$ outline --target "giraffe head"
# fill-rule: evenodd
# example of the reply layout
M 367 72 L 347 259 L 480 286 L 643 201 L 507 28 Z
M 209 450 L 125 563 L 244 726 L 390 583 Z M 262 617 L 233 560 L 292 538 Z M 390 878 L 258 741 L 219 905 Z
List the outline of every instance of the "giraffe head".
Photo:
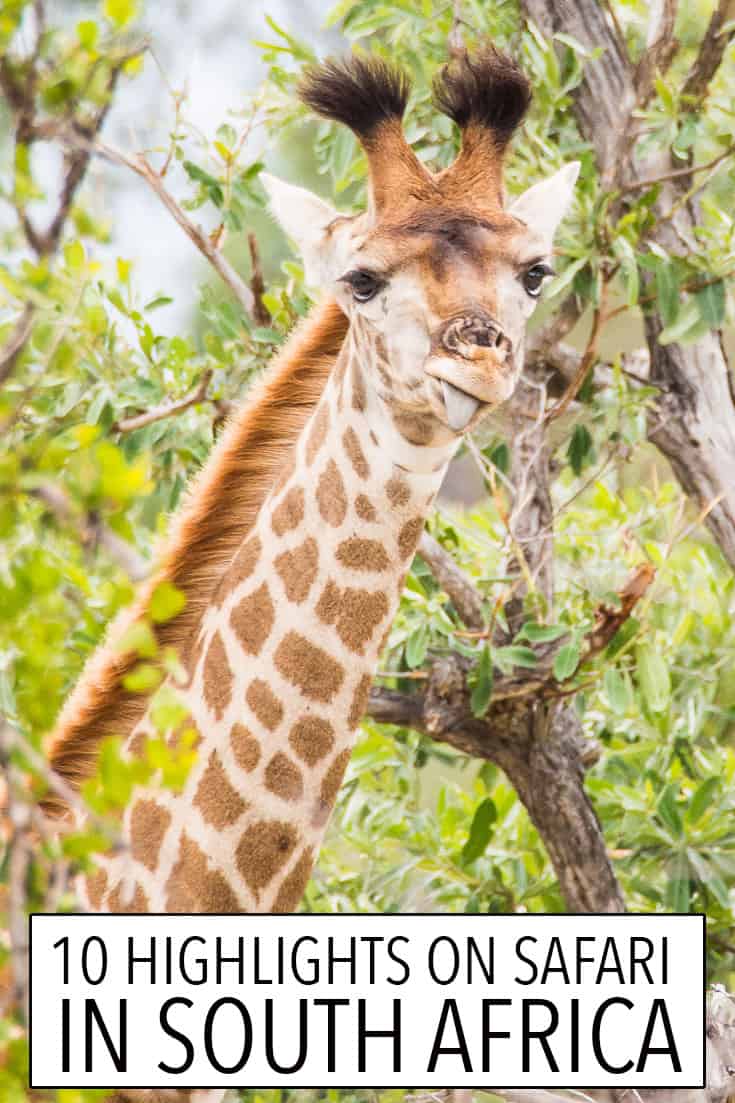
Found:
M 475 426 L 489 410 L 510 397 L 522 368 L 525 327 L 551 269 L 553 235 L 570 202 L 579 164 L 568 164 L 505 206 L 502 174 L 503 154 L 531 99 L 527 80 L 511 60 L 490 47 L 473 54 L 466 53 L 443 69 L 435 81 L 436 105 L 458 125 L 463 135 L 461 152 L 451 167 L 434 175 L 420 162 L 405 138 L 402 121 L 410 89 L 407 77 L 380 60 L 355 55 L 342 62 L 329 61 L 308 71 L 301 84 L 301 97 L 316 113 L 349 126 L 361 141 L 370 166 L 368 211 L 348 218 L 310 192 L 269 176 L 264 178 L 274 214 L 302 250 L 307 281 L 333 293 L 349 319 L 352 336 L 360 342 L 368 391 L 377 394 L 396 424 L 411 427 L 404 433 L 413 443 L 444 442 Z

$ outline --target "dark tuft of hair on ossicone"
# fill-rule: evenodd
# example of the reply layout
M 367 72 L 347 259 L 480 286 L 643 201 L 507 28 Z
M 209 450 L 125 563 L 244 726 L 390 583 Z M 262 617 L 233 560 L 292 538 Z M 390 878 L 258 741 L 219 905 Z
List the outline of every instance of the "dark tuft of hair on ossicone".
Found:
M 380 125 L 390 120 L 400 120 L 404 114 L 410 92 L 410 80 L 404 72 L 378 57 L 354 54 L 343 59 L 330 59 L 306 69 L 299 84 L 298 93 L 301 100 L 318 115 L 347 125 L 360 139 L 368 138 Z
M 481 125 L 491 131 L 497 146 L 505 146 L 523 119 L 530 105 L 532 94 L 528 79 L 513 60 L 492 46 L 485 46 L 471 53 L 465 50 L 460 57 L 445 65 L 435 79 L 433 87 L 435 104 L 440 111 L 448 116 L 462 129 L 471 124 Z

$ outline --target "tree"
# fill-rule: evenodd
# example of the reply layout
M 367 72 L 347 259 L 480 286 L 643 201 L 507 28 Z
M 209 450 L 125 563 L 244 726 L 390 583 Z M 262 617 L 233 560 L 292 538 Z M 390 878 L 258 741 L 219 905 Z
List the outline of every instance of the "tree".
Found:
M 567 223 L 544 316 L 530 343 L 523 385 L 493 425 L 465 446 L 487 492 L 471 510 L 440 508 L 422 542 L 375 687 L 338 816 L 305 902 L 313 910 L 437 908 L 468 911 L 705 910 L 711 977 L 733 988 L 735 879 L 732 589 L 735 546 L 735 412 L 722 332 L 732 317 L 733 223 L 729 213 L 735 139 L 728 87 L 733 71 L 731 3 L 720 0 L 712 11 L 664 0 L 650 16 L 642 3 L 524 0 L 521 6 L 466 3 L 395 5 L 343 0 L 331 16 L 352 43 L 401 61 L 415 76 L 412 140 L 419 155 L 441 165 L 455 152 L 456 134 L 431 108 L 430 77 L 450 53 L 486 36 L 516 54 L 534 83 L 535 107 L 514 151 L 510 177 L 517 191 L 572 156 L 583 161 L 577 208 Z M 247 138 L 263 121 L 274 145 L 307 145 L 327 186 L 347 208 L 362 201 L 364 161 L 350 135 L 307 120 L 292 92 L 311 50 L 269 19 L 271 41 L 260 45 L 268 76 L 252 102 L 204 138 L 187 126 L 185 98 L 174 92 L 170 144 L 148 155 L 112 148 L 101 134 L 109 109 L 144 61 L 147 43 L 135 33 L 133 2 L 105 0 L 102 15 L 64 29 L 46 26 L 43 0 L 11 0 L 0 13 L 0 84 L 11 131 L 1 194 L 13 213 L 0 270 L 6 319 L 0 328 L 0 530 L 6 554 L 0 570 L 0 699 L 7 792 L 2 907 L 14 947 L 0 1083 L 8 1098 L 23 1098 L 24 911 L 69 907 L 69 875 L 115 835 L 106 814 L 124 802 L 134 778 L 108 743 L 89 797 L 97 811 L 92 830 L 53 837 L 34 806 L 43 787 L 58 785 L 42 761 L 42 736 L 106 622 L 149 569 L 154 539 L 227 415 L 309 302 L 297 261 L 273 270 L 267 250 L 248 231 L 264 200 Z M 113 171 L 135 172 L 214 269 L 219 282 L 203 289 L 196 335 L 165 337 L 155 328 L 166 294 L 141 305 L 129 261 L 102 264 L 98 246 L 111 232 L 85 178 L 97 157 Z M 151 692 L 175 656 L 153 654 L 143 633 L 135 686 Z M 48 143 L 64 156 L 57 198 L 36 153 Z M 161 618 L 176 610 L 176 594 L 158 595 Z M 165 761 L 171 785 L 187 761 Z M 712 1103 L 732 1090 L 725 1076 Z M 247 240 L 248 276 L 240 273 Z

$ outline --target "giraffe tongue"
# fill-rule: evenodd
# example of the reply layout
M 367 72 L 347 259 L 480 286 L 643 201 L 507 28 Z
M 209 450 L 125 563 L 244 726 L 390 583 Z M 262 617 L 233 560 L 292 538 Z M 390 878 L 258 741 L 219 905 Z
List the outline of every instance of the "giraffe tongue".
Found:
M 469 395 L 446 380 L 440 380 L 441 384 L 447 417 L 448 425 L 457 432 L 464 430 L 481 404 L 480 400 Z

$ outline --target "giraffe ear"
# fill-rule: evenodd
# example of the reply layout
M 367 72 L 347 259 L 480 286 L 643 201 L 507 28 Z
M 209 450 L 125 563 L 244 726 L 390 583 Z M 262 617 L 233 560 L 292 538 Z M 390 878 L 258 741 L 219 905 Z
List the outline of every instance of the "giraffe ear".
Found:
M 509 213 L 523 222 L 531 229 L 539 233 L 551 248 L 556 230 L 571 203 L 580 167 L 580 162 L 574 161 L 568 163 L 551 176 L 532 186 L 514 201 L 509 208 Z
M 267 173 L 261 173 L 260 178 L 268 195 L 271 212 L 289 238 L 295 242 L 302 256 L 307 284 L 318 287 L 334 279 L 334 259 L 335 243 L 328 227 L 339 217 L 339 213 L 328 203 L 307 189 L 291 184 Z

